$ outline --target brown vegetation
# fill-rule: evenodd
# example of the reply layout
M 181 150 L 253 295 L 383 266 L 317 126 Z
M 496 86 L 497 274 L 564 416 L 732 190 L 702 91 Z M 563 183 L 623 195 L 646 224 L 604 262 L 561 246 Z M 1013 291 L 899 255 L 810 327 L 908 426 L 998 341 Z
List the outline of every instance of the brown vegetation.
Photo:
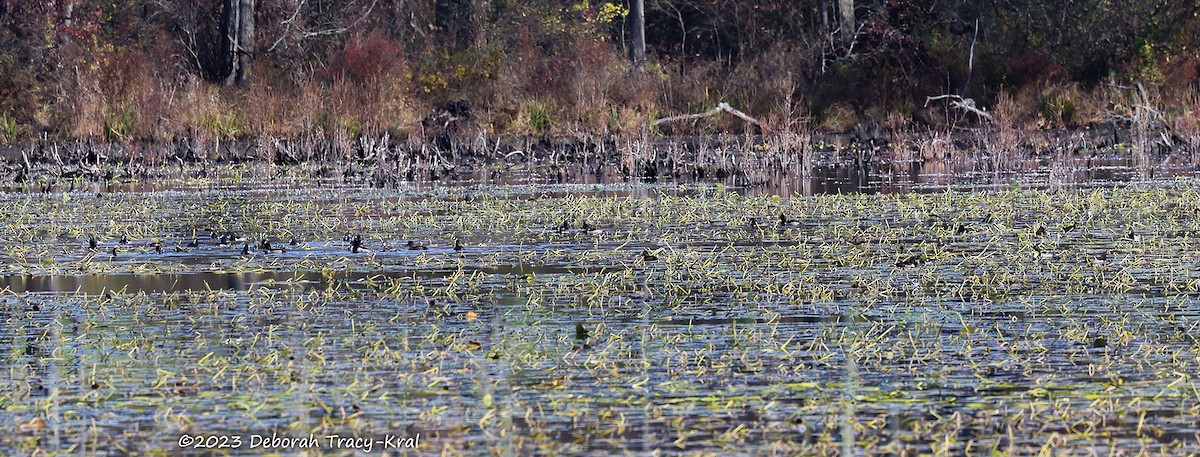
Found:
M 563 137 L 625 158 L 628 169 L 652 169 L 636 143 L 659 135 L 768 134 L 762 149 L 791 151 L 760 159 L 787 168 L 812 162 L 811 132 L 843 132 L 858 141 L 890 135 L 892 146 L 866 145 L 877 157 L 897 160 L 986 154 L 998 169 L 1011 154 L 1039 154 L 1048 148 L 1030 132 L 1053 128 L 1082 129 L 1112 124 L 1111 144 L 1127 142 L 1140 152 L 1200 144 L 1200 107 L 1196 93 L 1200 60 L 1195 3 L 1174 1 L 1157 8 L 1134 4 L 1123 10 L 1065 2 L 1017 2 L 1028 8 L 998 9 L 986 2 L 967 2 L 955 8 L 928 2 L 856 2 L 857 31 L 852 40 L 834 39 L 835 15 L 823 7 L 775 2 L 649 1 L 646 28 L 651 61 L 638 72 L 625 55 L 627 5 L 621 2 L 475 2 L 467 0 L 352 2 L 258 2 L 256 55 L 244 84 L 224 86 L 217 60 L 221 2 L 61 0 L 43 3 L 0 1 L 0 143 L 81 141 L 119 143 L 188 143 L 192 153 L 233 141 L 254 145 L 254 154 L 271 159 L 314 157 L 317 143 L 328 142 L 323 156 L 342 157 L 387 134 L 391 145 L 413 143 L 454 155 L 456 149 L 497 148 L 497 137 Z M 729 115 L 700 119 L 654 129 L 654 118 L 705 111 L 724 101 L 764 121 L 761 130 Z M 962 94 L 996 116 L 993 124 L 942 103 L 920 104 L 927 96 Z M 955 130 L 965 126 L 980 132 L 965 152 Z M 1033 11 L 1058 11 L 1052 19 Z M 968 24 L 980 22 L 978 35 Z

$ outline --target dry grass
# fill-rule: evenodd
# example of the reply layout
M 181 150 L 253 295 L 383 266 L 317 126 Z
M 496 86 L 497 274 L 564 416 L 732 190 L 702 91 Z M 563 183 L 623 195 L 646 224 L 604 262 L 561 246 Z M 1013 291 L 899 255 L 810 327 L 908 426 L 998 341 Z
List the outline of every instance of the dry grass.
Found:
M 954 145 L 948 133 L 938 132 L 932 134 L 928 139 L 918 142 L 918 152 L 921 158 L 926 161 L 943 161 L 954 157 Z
M 1193 152 L 1200 146 L 1200 95 L 1195 88 L 1189 88 L 1179 95 L 1180 105 L 1172 120 L 1171 127 L 1176 136 L 1183 140 Z
M 994 123 L 991 130 L 985 136 L 984 150 L 988 153 L 993 170 L 1002 170 L 1008 168 L 1008 162 L 1016 156 L 1021 147 L 1021 140 L 1022 132 L 1028 131 L 1028 126 L 1014 97 L 1006 92 L 1000 92 L 993 111 Z

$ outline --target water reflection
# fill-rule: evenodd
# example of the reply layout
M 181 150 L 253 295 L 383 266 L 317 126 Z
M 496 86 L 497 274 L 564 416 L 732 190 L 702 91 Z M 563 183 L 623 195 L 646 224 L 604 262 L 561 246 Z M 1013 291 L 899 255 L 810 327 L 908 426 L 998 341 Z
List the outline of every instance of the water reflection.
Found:
M 244 291 L 261 288 L 325 289 L 337 284 L 353 288 L 364 287 L 369 283 L 409 277 L 432 278 L 447 277 L 458 273 L 457 269 L 442 270 L 425 268 L 413 271 L 342 271 L 329 273 L 290 271 L 208 272 L 198 272 L 163 274 L 137 274 L 0 276 L 0 289 L 16 293 L 36 292 L 75 293 L 93 295 L 109 293 L 150 294 L 213 290 Z M 602 266 L 552 265 L 540 264 L 506 264 L 501 265 L 470 267 L 463 270 L 466 274 L 479 273 L 493 275 L 510 276 L 606 273 L 613 268 Z
M 1187 177 L 1200 177 L 1196 164 L 1191 160 L 1170 157 L 1156 164 L 1139 163 L 1131 158 L 1109 158 L 1070 155 L 1061 157 L 1029 159 L 1022 161 L 1010 161 L 1004 170 L 996 170 L 987 159 L 964 158 L 953 161 L 900 162 L 859 165 L 848 163 L 814 167 L 809 177 L 797 173 L 779 173 L 757 176 L 753 181 L 740 174 L 718 179 L 689 177 L 673 178 L 631 179 L 610 168 L 565 170 L 559 168 L 549 175 L 530 172 L 506 175 L 495 180 L 480 176 L 462 176 L 459 180 L 428 185 L 481 185 L 532 186 L 554 184 L 599 185 L 638 183 L 685 185 L 719 183 L 748 196 L 805 196 L 854 193 L 885 194 L 916 192 L 928 193 L 950 190 L 973 191 L 1005 188 L 1016 183 L 1025 188 L 1058 189 L 1104 186 L 1120 183 Z M 652 196 L 662 189 L 636 187 L 604 192 L 597 195 L 616 194 L 634 196 Z M 577 188 L 561 190 L 561 194 L 580 193 Z
M 961 157 L 950 161 L 896 162 L 874 162 L 863 165 L 849 162 L 829 163 L 814 167 L 807 177 L 797 170 L 783 173 L 733 173 L 720 177 L 693 175 L 646 178 L 627 176 L 614 166 L 582 165 L 511 169 L 502 173 L 480 169 L 458 172 L 438 180 L 396 183 L 396 187 L 408 190 L 431 191 L 446 187 L 495 186 L 526 187 L 539 196 L 555 197 L 581 193 L 580 185 L 599 187 L 585 190 L 600 196 L 652 196 L 663 191 L 662 185 L 723 184 L 749 196 L 776 195 L 810 196 L 823 194 L 933 192 L 949 190 L 985 190 L 1005 187 L 1015 183 L 1028 188 L 1062 189 L 1100 186 L 1157 179 L 1200 176 L 1196 159 L 1189 156 L 1171 155 L 1154 162 L 1139 161 L 1133 158 L 1064 155 L 1024 159 L 1008 159 L 1000 170 L 986 157 Z M 262 165 L 230 182 L 214 175 L 214 181 L 186 184 L 171 179 L 121 183 L 99 183 L 74 180 L 36 182 L 0 187 L 0 192 L 36 193 L 41 192 L 144 193 L 171 191 L 234 191 L 254 194 L 283 190 L 301 190 L 316 187 L 347 188 L 368 187 L 366 181 L 280 178 L 276 166 Z
M 0 277 L 0 289 L 6 288 L 14 293 L 35 292 L 76 292 L 86 294 L 101 294 L 109 291 L 120 293 L 152 293 L 215 290 L 245 291 L 257 286 L 272 283 L 296 283 L 304 281 L 316 281 L 320 279 L 320 274 L 312 273 L 307 274 L 280 272 L 208 272 L 202 273 L 167 274 L 115 274 L 93 275 L 10 276 Z

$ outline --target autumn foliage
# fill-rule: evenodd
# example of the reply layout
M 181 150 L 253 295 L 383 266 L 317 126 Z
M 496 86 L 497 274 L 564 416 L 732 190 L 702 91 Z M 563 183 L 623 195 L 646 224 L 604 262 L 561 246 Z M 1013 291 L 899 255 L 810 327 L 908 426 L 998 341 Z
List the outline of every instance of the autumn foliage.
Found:
M 705 110 L 726 101 L 781 128 L 802 121 L 823 130 L 843 131 L 867 122 L 890 128 L 927 128 L 971 121 L 923 105 L 926 96 L 950 93 L 967 95 L 989 110 L 1005 100 L 1009 117 L 1026 126 L 1078 126 L 1120 113 L 1124 88 L 1140 83 L 1176 106 L 1164 107 L 1181 128 L 1192 125 L 1200 61 L 1200 7 L 1193 1 L 1133 2 L 1118 7 L 1103 1 L 946 2 L 879 0 L 855 2 L 858 29 L 852 42 L 834 39 L 837 25 L 831 2 L 683 0 L 647 3 L 647 40 L 651 60 L 643 74 L 629 67 L 627 51 L 629 5 L 623 1 L 494 1 L 450 0 L 350 2 L 321 1 L 257 1 L 255 58 L 248 83 L 223 88 L 216 74 L 221 0 L 55 0 L 43 2 L 0 0 L 0 142 L 88 139 L 117 142 L 162 141 L 196 137 L 240 138 L 378 134 L 421 135 L 422 121 L 452 103 L 469 102 L 473 109 L 467 131 L 489 135 L 644 135 L 649 119 Z M 679 127 L 685 133 L 737 131 L 742 124 L 714 118 Z

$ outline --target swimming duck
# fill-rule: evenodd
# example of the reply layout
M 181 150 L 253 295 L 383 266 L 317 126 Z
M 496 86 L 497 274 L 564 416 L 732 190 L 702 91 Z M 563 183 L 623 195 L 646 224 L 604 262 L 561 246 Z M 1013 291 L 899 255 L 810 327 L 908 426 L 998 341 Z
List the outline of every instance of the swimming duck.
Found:
M 602 232 L 602 229 L 594 225 L 588 220 L 584 220 L 580 227 L 581 230 L 589 234 L 598 234 Z
M 659 258 L 648 250 L 648 249 L 644 249 L 641 253 L 642 259 L 645 262 L 650 262 L 657 261 Z
M 265 253 L 270 253 L 274 252 L 278 253 L 282 253 L 286 252 L 286 248 L 279 246 L 273 246 L 269 240 L 264 240 L 260 246 L 261 250 Z
M 95 237 L 90 235 L 88 243 L 89 249 L 90 251 L 94 251 L 97 249 L 98 243 Z
M 455 243 L 453 249 L 456 251 L 460 251 L 464 250 L 464 248 L 459 239 L 455 239 Z
M 896 267 L 902 268 L 917 265 L 921 263 L 925 260 L 922 255 L 918 254 L 913 254 L 903 259 L 896 263 Z
M 427 250 L 428 248 L 427 246 L 415 244 L 411 239 L 407 243 L 407 248 L 410 250 Z
M 357 254 L 362 250 L 362 242 L 361 235 L 356 234 L 351 241 L 351 252 Z
M 241 253 L 242 256 L 246 256 L 250 255 L 250 250 L 249 245 L 248 243 L 244 243 Z
M 780 219 L 779 224 L 781 226 L 800 226 L 800 221 L 796 220 L 789 219 L 786 214 L 781 212 L 779 218 Z

